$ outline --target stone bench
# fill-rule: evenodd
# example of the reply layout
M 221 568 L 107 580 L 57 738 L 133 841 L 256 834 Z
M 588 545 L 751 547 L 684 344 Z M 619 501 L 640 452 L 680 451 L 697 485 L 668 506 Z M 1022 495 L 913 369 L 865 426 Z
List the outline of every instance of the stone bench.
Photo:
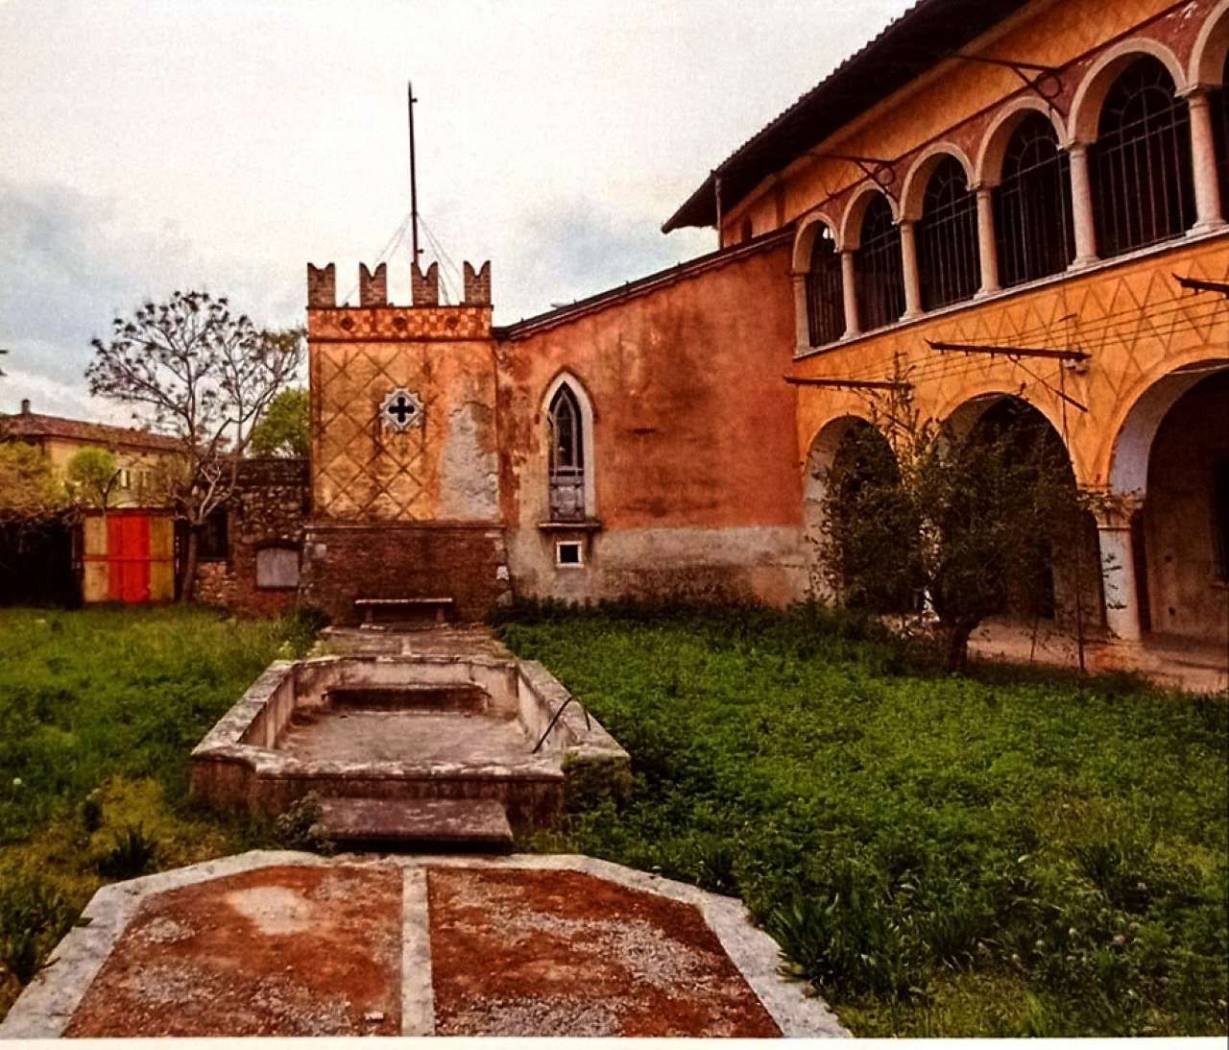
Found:
M 363 626 L 371 626 L 375 625 L 375 614 L 380 611 L 403 611 L 408 612 L 433 611 L 436 621 L 440 623 L 445 622 L 447 610 L 454 604 L 452 597 L 414 597 L 412 598 L 358 598 L 354 600 L 354 608 L 363 613 Z

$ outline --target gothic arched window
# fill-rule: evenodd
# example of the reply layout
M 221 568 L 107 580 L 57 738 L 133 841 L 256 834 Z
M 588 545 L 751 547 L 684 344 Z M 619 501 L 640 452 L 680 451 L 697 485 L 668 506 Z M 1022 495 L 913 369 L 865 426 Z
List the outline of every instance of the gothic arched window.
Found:
M 1189 112 L 1186 102 L 1177 96 L 1172 76 L 1160 61 L 1148 55 L 1137 59 L 1122 72 L 1106 94 L 1100 117 L 1097 140 L 1090 149 L 1098 253 L 1106 258 L 1183 234 L 1195 220 Z
M 869 331 L 893 323 L 901 317 L 905 308 L 905 297 L 900 230 L 893 217 L 891 206 L 885 196 L 878 194 L 869 204 L 862 218 L 859 246 L 854 253 L 854 261 L 860 330 Z
M 550 516 L 552 521 L 582 521 L 586 518 L 585 495 L 585 441 L 583 419 L 580 402 L 570 384 L 563 382 L 549 403 L 548 422 L 550 446 L 549 461 Z
M 810 264 L 805 280 L 810 346 L 827 345 L 840 339 L 845 329 L 841 259 L 831 232 L 827 226 L 820 226 L 816 233 L 811 253 Z
M 1057 133 L 1052 123 L 1039 112 L 1026 117 L 1016 128 L 1006 146 L 1000 182 L 993 192 L 997 246 L 1001 284 L 1008 287 L 1065 270 L 1075 257 L 1074 234 L 1068 156 L 1060 147 Z
M 976 195 L 970 190 L 964 167 L 950 154 L 942 159 L 929 178 L 923 196 L 921 216 L 917 224 L 917 249 L 922 308 L 928 310 L 971 298 L 979 288 L 980 278 Z

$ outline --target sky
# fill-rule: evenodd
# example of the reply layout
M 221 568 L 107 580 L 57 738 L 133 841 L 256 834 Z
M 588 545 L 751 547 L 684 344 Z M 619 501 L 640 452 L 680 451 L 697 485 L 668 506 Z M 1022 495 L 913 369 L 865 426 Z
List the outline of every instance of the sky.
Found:
M 410 246 L 389 244 L 410 211 L 405 81 L 414 82 L 420 236 L 426 262 L 439 257 L 445 282 L 459 298 L 460 262 L 491 260 L 495 322 L 503 325 L 714 249 L 713 229 L 660 233 L 661 225 L 720 162 L 907 7 L 907 0 L 758 0 L 574 0 L 570 4 L 543 0 L 286 0 L 162 0 L 158 2 L 0 0 L 0 349 L 0 413 L 30 397 L 35 411 L 123 422 L 129 410 L 89 396 L 83 376 L 93 336 L 106 336 L 112 318 L 191 287 L 226 296 L 262 326 L 290 326 L 304 321 L 305 263 L 337 263 L 338 296 L 357 301 L 357 267 L 389 250 L 390 299 L 408 304 Z

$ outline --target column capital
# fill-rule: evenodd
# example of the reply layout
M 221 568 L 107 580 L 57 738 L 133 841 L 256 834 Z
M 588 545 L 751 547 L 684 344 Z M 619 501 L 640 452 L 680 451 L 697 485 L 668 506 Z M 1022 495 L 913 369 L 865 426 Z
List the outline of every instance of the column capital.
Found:
M 1093 504 L 1090 509 L 1099 531 L 1118 531 L 1130 529 L 1132 516 L 1143 507 L 1145 497 L 1143 492 L 1117 493 L 1103 489 L 1092 492 Z
M 1205 106 L 1210 103 L 1210 93 L 1214 89 L 1207 85 L 1196 83 L 1176 92 L 1177 97 L 1186 99 L 1191 106 L 1200 105 Z

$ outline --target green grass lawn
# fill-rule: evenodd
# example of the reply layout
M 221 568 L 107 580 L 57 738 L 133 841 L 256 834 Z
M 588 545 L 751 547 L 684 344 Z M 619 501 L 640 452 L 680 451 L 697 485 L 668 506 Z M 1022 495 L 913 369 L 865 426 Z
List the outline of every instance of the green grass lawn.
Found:
M 163 608 L 78 611 L 0 610 L 0 1017 L 36 966 L 63 934 L 97 887 L 106 880 L 224 855 L 247 846 L 255 829 L 193 807 L 187 797 L 188 753 L 273 658 L 303 651 L 311 633 L 293 621 L 232 621 L 205 610 Z
M 634 802 L 620 812 L 608 807 L 577 816 L 566 834 L 542 837 L 541 847 L 578 850 L 741 896 L 783 945 L 794 969 L 812 979 L 857 1035 L 1210 1034 L 1226 1032 L 1229 859 L 1229 712 L 1225 700 L 1157 692 L 1126 678 L 1089 680 L 1007 668 L 982 669 L 966 680 L 929 673 L 911 655 L 842 621 L 802 611 L 789 614 L 750 612 L 640 618 L 609 613 L 525 614 L 501 628 L 516 653 L 544 661 L 630 750 L 636 774 Z

